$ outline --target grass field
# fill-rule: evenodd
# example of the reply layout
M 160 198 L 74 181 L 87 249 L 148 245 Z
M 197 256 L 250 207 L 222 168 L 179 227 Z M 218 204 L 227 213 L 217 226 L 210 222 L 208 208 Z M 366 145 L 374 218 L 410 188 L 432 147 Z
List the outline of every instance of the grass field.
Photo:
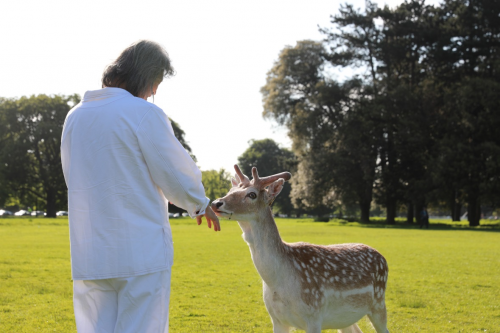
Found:
M 388 228 L 338 222 L 314 223 L 309 219 L 278 219 L 277 223 L 284 240 L 291 242 L 304 241 L 322 244 L 352 242 L 362 242 L 377 248 L 388 260 L 390 272 L 386 297 L 388 310 L 390 332 L 500 332 L 500 230 L 496 224 L 474 229 L 456 228 L 444 222 L 432 225 L 430 231 L 398 226 Z M 175 262 L 173 269 L 170 314 L 170 332 L 272 332 L 271 322 L 262 300 L 261 281 L 252 263 L 248 248 L 241 237 L 241 231 L 234 221 L 222 221 L 222 232 L 216 233 L 204 226 L 198 226 L 192 219 L 171 220 L 174 238 Z M 72 282 L 70 278 L 69 238 L 66 219 L 10 219 L 0 219 L 0 332 L 75 332 L 72 304 Z M 364 332 L 374 332 L 367 320 L 362 318 L 360 326 Z

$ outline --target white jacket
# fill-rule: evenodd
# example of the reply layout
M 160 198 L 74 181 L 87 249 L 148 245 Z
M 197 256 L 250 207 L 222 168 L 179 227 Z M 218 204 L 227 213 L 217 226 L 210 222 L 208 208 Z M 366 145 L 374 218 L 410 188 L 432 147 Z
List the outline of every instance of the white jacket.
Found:
M 106 88 L 99 90 L 86 92 L 82 102 L 74 107 L 67 115 L 62 133 L 61 155 L 63 170 L 68 190 L 69 221 L 71 246 L 72 276 L 74 280 L 89 280 L 142 275 L 167 269 L 173 264 L 172 236 L 168 219 L 167 199 L 177 206 L 186 209 L 192 218 L 204 213 L 209 201 L 205 196 L 200 171 L 190 156 L 175 137 L 167 115 L 158 107 L 119 88 Z

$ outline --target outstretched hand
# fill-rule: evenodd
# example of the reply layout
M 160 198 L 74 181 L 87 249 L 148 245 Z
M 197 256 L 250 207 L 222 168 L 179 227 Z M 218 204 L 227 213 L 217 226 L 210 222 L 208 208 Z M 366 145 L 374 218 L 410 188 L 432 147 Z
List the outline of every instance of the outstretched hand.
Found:
M 207 220 L 208 227 L 211 228 L 212 222 L 214 226 L 214 231 L 219 231 L 221 230 L 218 218 L 213 211 L 210 206 L 207 206 L 206 211 L 205 209 L 205 214 L 203 215 L 196 216 L 196 218 L 198 225 L 201 225 L 202 221 L 202 217 L 204 216 Z

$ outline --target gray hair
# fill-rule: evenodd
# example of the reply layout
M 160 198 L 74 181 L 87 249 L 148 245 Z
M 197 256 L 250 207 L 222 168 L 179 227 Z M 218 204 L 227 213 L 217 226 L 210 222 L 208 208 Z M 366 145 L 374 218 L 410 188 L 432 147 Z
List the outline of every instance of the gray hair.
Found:
M 102 75 L 102 87 L 122 87 L 136 97 L 142 97 L 147 94 L 151 93 L 153 85 L 160 82 L 166 77 L 174 75 L 175 73 L 167 52 L 162 46 L 155 42 L 147 40 L 139 40 L 128 47 L 121 53 L 117 59 L 107 66 Z

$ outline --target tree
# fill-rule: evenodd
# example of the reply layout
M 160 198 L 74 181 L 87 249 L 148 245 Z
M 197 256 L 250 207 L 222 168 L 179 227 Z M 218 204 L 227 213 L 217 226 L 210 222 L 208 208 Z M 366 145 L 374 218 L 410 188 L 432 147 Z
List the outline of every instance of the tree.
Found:
M 174 133 L 175 137 L 176 137 L 187 152 L 188 152 L 195 162 L 197 162 L 197 160 L 185 138 L 185 133 L 181 128 L 179 124 L 170 118 L 168 119 L 170 120 Z
M 231 188 L 231 174 L 223 169 L 218 170 L 220 171 L 212 170 L 202 171 L 202 182 L 204 186 L 206 196 L 212 200 L 224 197 L 228 193 Z
M 432 50 L 432 71 L 435 75 L 435 86 L 439 89 L 441 97 L 438 104 L 438 108 L 443 120 L 439 129 L 439 156 L 436 160 L 437 170 L 436 177 L 449 189 L 452 214 L 457 218 L 457 209 L 460 205 L 460 200 L 467 202 L 468 217 L 470 226 L 479 226 L 481 211 L 481 201 L 491 201 L 497 196 L 499 165 L 498 157 L 500 142 L 496 133 L 500 123 L 498 99 L 500 79 L 500 12 L 500 3 L 496 1 L 479 0 L 459 1 L 446 0 L 440 8 L 440 15 L 443 34 Z
M 442 111 L 447 115 L 448 123 L 442 125 L 447 127 L 439 144 L 440 159 L 437 161 L 439 178 L 446 184 L 462 190 L 464 199 L 467 203 L 468 218 L 470 226 L 478 226 L 481 215 L 481 201 L 491 201 L 498 193 L 500 186 L 500 140 L 497 131 L 500 126 L 500 116 L 498 112 L 500 108 L 500 83 L 490 79 L 480 78 L 471 78 L 462 80 L 454 85 L 446 95 Z
M 360 205 L 363 220 L 368 221 L 372 195 L 377 153 L 377 142 L 379 134 L 373 124 L 366 126 L 373 117 L 373 109 L 367 102 L 373 89 L 365 85 L 356 77 L 340 82 L 331 79 L 324 69 L 329 63 L 344 64 L 348 55 L 330 56 L 320 42 L 300 41 L 294 48 L 288 47 L 281 52 L 279 59 L 267 75 L 267 83 L 261 90 L 264 102 L 264 117 L 271 117 L 288 127 L 289 135 L 293 141 L 293 150 L 299 160 L 298 175 L 292 181 L 294 189 L 292 196 L 295 201 L 300 201 L 311 209 L 322 205 L 331 206 L 338 197 L 347 203 L 355 202 Z M 358 145 L 362 142 L 368 145 Z
M 294 172 L 296 163 L 294 154 L 288 149 L 279 147 L 277 143 L 270 139 L 264 139 L 262 140 L 250 140 L 250 145 L 241 156 L 238 157 L 238 162 L 242 172 L 250 177 L 252 167 L 257 167 L 260 176 L 265 176 L 278 173 L 284 171 Z M 277 210 L 288 215 L 292 214 L 293 206 L 290 197 L 291 187 L 290 183 L 286 182 L 280 194 L 276 199 L 274 204 Z
M 0 105 L 0 113 L 5 121 L 6 133 L 3 137 L 3 144 L 0 154 L 3 167 L 2 174 L 7 180 L 10 191 L 18 192 L 18 196 L 27 194 L 40 200 L 44 203 L 47 213 L 47 217 L 55 217 L 59 202 L 66 202 L 66 187 L 62 172 L 60 153 L 61 135 L 65 117 L 71 106 L 79 102 L 79 95 L 65 96 L 57 96 L 37 95 L 39 96 L 23 97 L 19 99 L 2 99 Z

